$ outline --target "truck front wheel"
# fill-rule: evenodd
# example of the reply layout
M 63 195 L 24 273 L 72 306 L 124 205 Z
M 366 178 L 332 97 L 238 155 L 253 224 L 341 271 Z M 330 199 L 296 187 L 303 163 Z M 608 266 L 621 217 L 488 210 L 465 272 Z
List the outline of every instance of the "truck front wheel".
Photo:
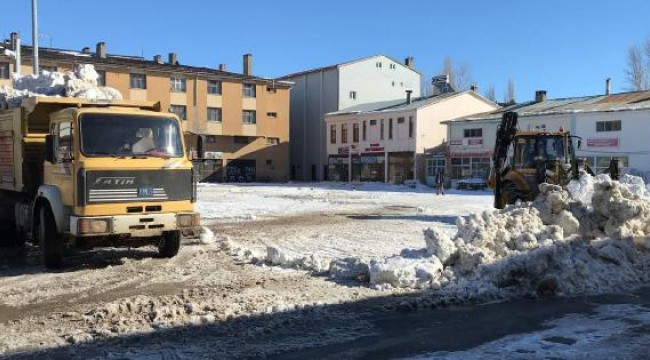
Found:
M 47 268 L 57 268 L 63 265 L 63 253 L 64 249 L 61 239 L 61 235 L 57 232 L 55 221 L 52 213 L 48 206 L 42 206 L 40 210 L 39 218 L 38 237 L 39 243 L 43 256 L 44 263 Z
M 158 248 L 160 256 L 166 258 L 171 258 L 177 255 L 179 251 L 181 244 L 181 231 L 171 231 L 169 232 L 165 232 L 160 241 Z

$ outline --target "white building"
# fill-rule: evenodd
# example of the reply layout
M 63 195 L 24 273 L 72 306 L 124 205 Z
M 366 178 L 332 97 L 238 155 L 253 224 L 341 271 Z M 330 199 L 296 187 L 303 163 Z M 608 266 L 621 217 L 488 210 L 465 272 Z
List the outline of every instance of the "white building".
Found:
M 581 138 L 581 148 L 576 151 L 577 156 L 584 158 L 597 173 L 604 171 L 612 157 L 618 158 L 627 173 L 643 176 L 648 182 L 650 178 L 650 105 L 650 91 L 556 99 L 546 99 L 546 92 L 538 90 L 535 101 L 511 106 L 497 111 L 460 118 L 445 122 L 449 141 L 448 167 L 453 185 L 458 179 L 469 178 L 486 177 L 495 142 L 496 129 L 504 112 L 515 111 L 519 114 L 519 130 L 543 130 L 556 131 L 561 128 Z
M 420 95 L 421 74 L 413 68 L 413 58 L 407 58 L 403 64 L 382 54 L 352 61 L 284 76 L 279 79 L 293 82 L 290 103 L 290 138 L 291 178 L 295 180 L 307 180 L 316 181 L 328 178 L 327 173 L 326 129 L 322 120 L 324 114 L 337 111 L 361 104 L 382 101 L 403 99 L 405 89 L 412 89 L 414 98 Z
M 426 178 L 424 162 L 421 155 L 428 149 L 438 146 L 446 140 L 446 130 L 442 121 L 473 114 L 496 110 L 498 105 L 484 98 L 473 91 L 466 91 L 413 99 L 406 92 L 400 100 L 366 104 L 326 114 L 324 118 L 327 131 L 327 151 L 329 180 L 338 181 L 377 181 L 397 183 L 416 178 L 423 182 Z

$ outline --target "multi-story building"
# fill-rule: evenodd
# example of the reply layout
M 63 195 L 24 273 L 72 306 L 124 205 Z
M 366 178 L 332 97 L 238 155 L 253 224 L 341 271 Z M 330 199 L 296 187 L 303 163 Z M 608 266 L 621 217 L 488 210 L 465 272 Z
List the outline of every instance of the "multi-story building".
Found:
M 650 143 L 647 139 L 650 114 L 650 91 L 610 94 L 608 89 L 605 94 L 599 95 L 565 98 L 547 99 L 546 91 L 537 91 L 534 101 L 514 105 L 487 113 L 471 115 L 445 122 L 449 139 L 448 166 L 453 184 L 464 178 L 487 178 L 490 162 L 496 139 L 496 130 L 504 111 L 514 111 L 518 112 L 518 129 L 525 130 L 557 131 L 561 129 L 581 137 L 580 146 L 575 152 L 578 157 L 586 159 L 587 163 L 598 173 L 602 172 L 608 167 L 610 159 L 614 157 L 619 159 L 624 172 L 644 177 L 646 181 L 650 181 Z M 579 145 L 576 140 L 574 146 Z
M 337 181 L 375 181 L 397 183 L 416 179 L 422 182 L 432 183 L 433 178 L 427 178 L 423 154 L 443 143 L 446 137 L 446 128 L 440 122 L 464 116 L 496 110 L 500 106 L 471 91 L 455 92 L 412 99 L 409 91 L 404 95 L 404 99 L 359 105 L 325 115 L 324 121 L 328 129 L 327 142 L 329 180 Z
M 293 82 L 290 110 L 291 132 L 291 177 L 295 180 L 303 180 L 316 181 L 328 178 L 327 131 L 323 119 L 324 114 L 337 111 L 361 104 L 392 100 L 403 99 L 405 89 L 412 89 L 414 98 L 420 96 L 420 88 L 421 74 L 414 69 L 413 57 L 408 57 L 403 64 L 385 55 L 377 55 L 343 63 L 287 75 L 279 79 Z
M 175 113 L 182 119 L 187 141 L 191 149 L 196 146 L 198 135 L 203 135 L 204 148 L 211 159 L 199 163 L 203 179 L 210 181 L 286 181 L 289 173 L 289 97 L 290 85 L 286 82 L 252 76 L 252 58 L 250 54 L 243 55 L 243 69 L 242 74 L 226 71 L 223 64 L 218 69 L 181 65 L 175 53 L 170 53 L 166 63 L 159 54 L 149 60 L 136 56 L 113 55 L 108 53 L 105 42 L 100 42 L 93 53 L 88 47 L 80 51 L 74 51 L 46 48 L 39 48 L 40 70 L 65 72 L 73 69 L 76 64 L 93 64 L 99 75 L 99 85 L 112 87 L 120 91 L 126 100 L 160 102 L 163 108 Z M 10 74 L 16 71 L 15 59 L 4 51 L 0 51 L 0 86 L 5 85 L 11 86 Z M 32 47 L 21 45 L 21 74 L 32 73 Z M 4 44 L 5 49 L 15 49 L 17 37 L 12 34 L 12 39 Z

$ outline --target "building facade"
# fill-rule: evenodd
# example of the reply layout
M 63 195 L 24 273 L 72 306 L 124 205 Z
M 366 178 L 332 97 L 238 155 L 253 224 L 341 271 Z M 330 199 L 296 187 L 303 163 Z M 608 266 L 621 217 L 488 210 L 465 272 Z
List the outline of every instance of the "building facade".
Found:
M 310 70 L 281 77 L 280 79 L 293 82 L 290 110 L 291 132 L 291 176 L 293 180 L 312 181 L 328 179 L 327 130 L 323 120 L 324 114 L 334 112 L 361 104 L 374 102 L 403 99 L 405 90 L 411 89 L 414 97 L 419 97 L 421 76 L 414 68 L 413 58 L 408 58 L 402 63 L 382 55 L 377 55 L 331 66 Z
M 402 100 L 365 104 L 324 115 L 324 120 L 327 130 L 328 178 L 333 181 L 373 181 L 393 183 L 402 183 L 407 180 L 417 180 L 431 184 L 433 180 L 427 176 L 423 154 L 445 142 L 447 129 L 440 122 L 461 116 L 495 110 L 499 106 L 471 91 L 444 94 L 428 97 L 411 99 L 410 95 L 405 95 Z
M 547 99 L 544 91 L 538 91 L 535 101 L 511 106 L 498 111 L 464 117 L 445 122 L 449 139 L 448 168 L 453 184 L 462 179 L 487 177 L 496 137 L 496 130 L 505 111 L 517 111 L 519 116 L 518 128 L 522 130 L 538 130 L 557 131 L 561 129 L 581 138 L 579 149 L 575 140 L 576 155 L 586 160 L 596 173 L 604 172 L 613 156 L 619 159 L 624 172 L 644 177 L 646 182 L 650 181 L 650 142 L 647 141 L 650 122 L 650 91 L 555 99 Z
M 252 55 L 244 55 L 242 73 L 228 72 L 222 64 L 218 69 L 181 65 L 175 53 L 170 53 L 166 62 L 158 55 L 151 60 L 138 57 L 107 54 L 106 43 L 100 42 L 93 53 L 87 48 L 77 51 L 43 48 L 39 48 L 40 70 L 65 72 L 71 70 L 78 64 L 93 64 L 99 75 L 99 85 L 113 87 L 121 92 L 125 100 L 161 102 L 162 108 L 177 114 L 181 120 L 189 150 L 195 150 L 199 135 L 204 139 L 204 147 L 210 159 L 197 162 L 203 181 L 287 181 L 289 172 L 289 97 L 290 87 L 289 83 L 252 76 Z M 10 73 L 17 71 L 14 57 L 0 51 L 0 85 L 11 86 Z M 21 74 L 32 73 L 32 47 L 21 46 Z M 5 42 L 3 48 L 14 49 L 15 41 L 12 35 L 12 40 Z

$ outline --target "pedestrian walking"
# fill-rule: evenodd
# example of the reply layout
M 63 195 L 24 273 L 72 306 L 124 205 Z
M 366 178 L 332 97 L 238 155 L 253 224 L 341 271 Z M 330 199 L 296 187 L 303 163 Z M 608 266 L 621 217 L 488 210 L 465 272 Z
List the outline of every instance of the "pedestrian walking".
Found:
M 444 188 L 445 176 L 443 171 L 439 171 L 436 176 L 435 182 L 436 184 L 436 194 L 439 195 L 441 194 L 444 195 Z

